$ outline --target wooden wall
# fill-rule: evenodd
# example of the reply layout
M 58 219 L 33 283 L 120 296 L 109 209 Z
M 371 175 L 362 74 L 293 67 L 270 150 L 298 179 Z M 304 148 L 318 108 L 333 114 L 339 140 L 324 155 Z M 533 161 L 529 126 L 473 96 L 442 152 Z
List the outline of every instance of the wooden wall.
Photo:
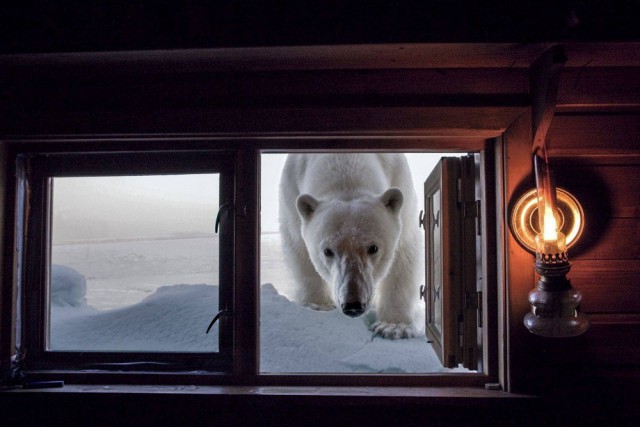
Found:
M 140 71 L 128 55 L 113 55 L 116 63 L 104 68 L 102 55 L 83 55 L 66 60 L 79 62 L 75 67 L 42 68 L 59 57 L 8 59 L 7 83 L 1 88 L 5 102 L 1 105 L 0 128 L 7 134 L 61 134 L 165 132 L 282 132 L 344 134 L 351 132 L 397 136 L 406 134 L 493 137 L 506 130 L 506 145 L 496 160 L 507 167 L 505 175 L 496 177 L 499 196 L 506 206 L 532 177 L 530 167 L 531 129 L 527 67 L 547 46 L 467 46 L 458 51 L 452 46 L 413 47 L 422 56 L 396 48 L 362 50 L 358 48 L 329 49 L 324 62 L 303 48 L 278 51 L 285 67 L 265 52 L 243 51 L 237 70 L 224 58 L 207 58 L 219 66 L 204 84 L 201 78 L 208 65 L 196 51 L 165 64 L 163 56 L 150 53 L 145 66 L 160 68 L 155 80 Z M 599 44 L 569 48 L 569 62 L 561 77 L 557 112 L 550 129 L 550 156 L 559 184 L 574 193 L 584 206 L 586 218 L 584 237 L 570 253 L 573 266 L 568 278 L 584 295 L 582 307 L 593 323 L 587 334 L 574 340 L 547 340 L 528 334 L 521 321 L 529 307 L 525 294 L 535 286 L 532 256 L 517 246 L 504 223 L 499 228 L 507 246 L 502 258 L 510 260 L 498 274 L 505 274 L 499 310 L 508 320 L 500 325 L 501 380 L 510 392 L 553 383 L 547 374 L 558 375 L 556 384 L 564 381 L 567 366 L 578 367 L 572 382 L 598 377 L 619 385 L 631 378 L 640 385 L 640 110 L 640 44 L 619 47 Z M 289 103 L 279 110 L 263 100 L 282 89 Z M 78 84 L 77 78 L 98 80 L 100 97 Z M 119 86 L 133 76 L 145 75 L 140 86 Z M 165 109 L 162 116 L 145 110 L 147 106 L 157 104 Z M 164 87 L 177 71 L 183 79 Z M 229 78 L 216 87 L 220 72 Z M 202 83 L 210 89 L 202 93 L 196 91 Z M 327 120 L 319 123 L 316 113 L 320 111 Z M 245 68 L 261 71 L 247 77 Z M 189 64 L 189 70 L 179 69 L 179 64 Z M 557 366 L 545 372 L 542 365 Z M 246 93 L 229 91 L 227 85 Z M 261 90 L 257 99 L 248 96 Z M 256 63 L 255 55 L 266 55 Z M 586 391 L 598 393 L 593 386 Z
M 583 237 L 569 255 L 573 265 L 569 276 L 574 287 L 583 292 L 582 310 L 589 314 L 592 325 L 586 335 L 587 363 L 600 368 L 640 368 L 640 116 L 637 112 L 604 110 L 585 112 L 564 110 L 553 119 L 549 149 L 559 185 L 568 189 L 576 195 L 583 205 L 586 219 Z M 627 80 L 633 90 L 638 82 Z
M 531 334 L 523 327 L 522 318 L 530 309 L 526 294 L 535 287 L 536 278 L 532 268 L 533 256 L 520 248 L 508 232 L 505 236 L 506 264 L 502 272 L 505 276 L 506 330 L 505 386 L 509 391 L 567 395 L 568 390 L 575 392 L 584 406 L 595 405 L 592 395 L 598 395 L 621 406 L 631 389 L 635 394 L 640 386 L 640 63 L 616 64 L 614 58 L 625 58 L 624 51 L 610 45 L 610 51 L 598 57 L 607 60 L 600 62 L 586 58 L 577 61 L 576 51 L 568 51 L 569 61 L 561 73 L 556 110 L 547 139 L 552 168 L 556 173 L 558 184 L 576 195 L 584 207 L 586 223 L 582 238 L 568 253 L 573 266 L 568 276 L 574 286 L 584 294 L 581 308 L 591 319 L 591 327 L 582 337 L 548 340 Z M 505 181 L 503 185 L 507 204 L 511 205 L 524 191 L 535 186 L 530 158 L 531 124 L 528 117 L 522 117 L 504 134 Z M 636 405 L 626 404 L 628 411 Z

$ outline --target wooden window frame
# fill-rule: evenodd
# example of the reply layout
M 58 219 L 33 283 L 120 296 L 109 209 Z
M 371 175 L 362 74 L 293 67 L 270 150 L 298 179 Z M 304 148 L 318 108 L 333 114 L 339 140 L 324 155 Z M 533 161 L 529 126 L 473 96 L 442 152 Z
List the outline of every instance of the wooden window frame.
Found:
M 226 369 L 188 371 L 184 369 L 154 370 L 94 370 L 88 372 L 78 368 L 77 360 L 64 361 L 56 360 L 28 371 L 33 379 L 63 379 L 71 383 L 111 384 L 174 384 L 290 386 L 294 385 L 339 386 L 480 386 L 498 381 L 498 354 L 496 310 L 497 283 L 490 284 L 485 295 L 489 304 L 483 312 L 486 327 L 483 331 L 484 352 L 481 373 L 381 375 L 331 374 L 277 374 L 261 373 L 259 369 L 259 250 L 260 154 L 301 150 L 318 151 L 318 141 L 308 137 L 288 138 L 258 137 L 247 138 L 211 137 L 183 138 L 174 136 L 117 138 L 101 136 L 87 139 L 57 139 L 55 144 L 45 140 L 33 141 L 12 141 L 9 148 L 10 158 L 14 160 L 26 153 L 48 152 L 69 153 L 80 156 L 84 153 L 135 153 L 132 158 L 160 151 L 188 155 L 203 150 L 232 152 L 235 164 L 235 192 L 236 196 L 234 257 L 235 263 L 235 275 L 233 292 L 234 334 L 232 353 L 232 365 Z M 347 151 L 458 152 L 481 152 L 487 166 L 482 171 L 483 179 L 495 175 L 492 163 L 496 141 L 481 136 L 474 138 L 426 138 L 421 140 L 400 137 L 382 138 L 373 135 L 360 135 L 356 137 L 322 137 L 321 151 L 343 150 Z M 487 198 L 482 218 L 486 231 L 495 230 L 495 212 L 490 206 L 495 205 L 494 187 L 490 178 L 484 182 Z M 492 254 L 487 257 L 488 268 L 496 269 L 495 247 L 485 244 Z M 14 188 L 8 187 L 9 200 L 16 200 L 14 181 Z
M 22 296 L 18 302 L 21 315 L 20 333 L 21 347 L 27 350 L 22 355 L 25 366 L 32 371 L 58 370 L 62 371 L 99 370 L 179 372 L 201 370 L 228 372 L 232 369 L 232 324 L 229 316 L 219 316 L 219 352 L 196 352 L 92 351 L 46 350 L 46 323 L 49 264 L 51 188 L 49 183 L 51 178 L 62 177 L 152 175 L 196 173 L 220 173 L 220 204 L 233 203 L 234 191 L 234 158 L 232 152 L 209 150 L 182 150 L 175 151 L 67 152 L 63 151 L 25 152 L 16 155 L 17 190 L 19 194 L 16 206 L 17 216 L 21 217 L 17 232 L 20 242 L 16 257 L 18 282 Z M 234 268 L 233 257 L 233 215 L 221 214 L 220 241 L 219 299 L 221 307 L 232 305 Z M 213 307 L 211 317 L 216 314 Z

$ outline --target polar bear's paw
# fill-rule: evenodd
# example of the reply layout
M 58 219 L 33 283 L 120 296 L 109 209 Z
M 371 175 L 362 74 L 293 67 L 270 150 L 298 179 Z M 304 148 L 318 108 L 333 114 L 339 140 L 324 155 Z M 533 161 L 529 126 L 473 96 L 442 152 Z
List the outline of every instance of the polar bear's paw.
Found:
M 408 338 L 412 338 L 418 336 L 418 332 L 414 326 L 410 324 L 398 323 L 391 323 L 383 322 L 379 321 L 374 323 L 371 328 L 374 334 L 382 336 L 384 338 L 393 339 Z
M 318 311 L 330 311 L 335 309 L 337 307 L 332 303 L 317 304 L 315 303 L 305 303 L 304 306 L 311 309 Z

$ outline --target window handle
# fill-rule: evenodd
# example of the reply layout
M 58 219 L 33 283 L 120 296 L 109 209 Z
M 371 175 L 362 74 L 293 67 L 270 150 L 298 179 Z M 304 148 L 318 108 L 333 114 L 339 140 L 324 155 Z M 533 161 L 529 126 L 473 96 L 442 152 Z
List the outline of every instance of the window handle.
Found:
M 228 210 L 233 210 L 234 207 L 233 202 L 226 202 L 220 206 L 218 213 L 216 217 L 215 226 L 215 232 L 217 235 L 219 227 L 222 213 Z
M 211 329 L 216 322 L 218 321 L 221 316 L 225 315 L 229 315 L 230 313 L 228 310 L 224 309 L 222 310 L 220 310 L 214 317 L 210 323 L 206 331 L 206 334 L 208 334 Z

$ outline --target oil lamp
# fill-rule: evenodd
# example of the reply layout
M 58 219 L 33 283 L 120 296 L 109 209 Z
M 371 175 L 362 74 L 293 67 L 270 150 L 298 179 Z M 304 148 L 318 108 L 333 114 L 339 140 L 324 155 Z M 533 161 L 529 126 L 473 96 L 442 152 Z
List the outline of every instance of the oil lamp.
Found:
M 524 323 L 528 330 L 537 335 L 548 337 L 570 337 L 580 335 L 588 329 L 589 322 L 586 316 L 578 310 L 582 296 L 581 292 L 573 288 L 566 276 L 571 267 L 568 257 L 566 237 L 560 226 L 565 219 L 558 207 L 558 199 L 554 180 L 548 162 L 536 152 L 534 156 L 534 167 L 536 179 L 537 219 L 537 232 L 535 236 L 535 258 L 534 269 L 540 276 L 536 288 L 529 293 L 529 301 L 532 306 L 531 312 L 525 316 Z M 577 222 L 581 232 L 582 217 L 573 220 L 574 229 Z M 577 209 L 581 215 L 582 209 Z

